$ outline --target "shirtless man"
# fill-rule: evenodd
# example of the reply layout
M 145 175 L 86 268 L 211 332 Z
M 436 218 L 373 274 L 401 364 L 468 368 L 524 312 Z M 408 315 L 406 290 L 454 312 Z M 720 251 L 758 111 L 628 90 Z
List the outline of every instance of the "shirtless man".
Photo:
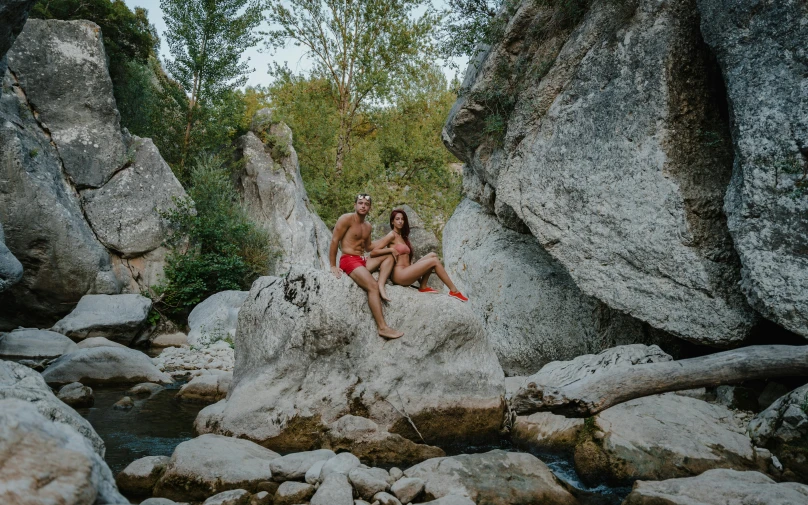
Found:
M 388 326 L 383 317 L 381 299 L 389 300 L 386 296 L 384 285 L 394 266 L 394 258 L 390 255 L 378 256 L 366 260 L 364 253 L 373 249 L 375 244 L 370 241 L 371 225 L 365 219 L 371 207 L 371 197 L 366 194 L 358 194 L 355 201 L 355 212 L 342 215 L 338 220 L 334 229 L 329 251 L 330 268 L 335 277 L 340 278 L 343 270 L 358 285 L 367 292 L 369 306 L 378 328 L 378 335 L 391 339 L 402 337 L 403 333 Z M 336 254 L 341 242 L 342 254 L 339 267 L 336 266 Z M 370 274 L 378 268 L 380 272 L 378 282 Z

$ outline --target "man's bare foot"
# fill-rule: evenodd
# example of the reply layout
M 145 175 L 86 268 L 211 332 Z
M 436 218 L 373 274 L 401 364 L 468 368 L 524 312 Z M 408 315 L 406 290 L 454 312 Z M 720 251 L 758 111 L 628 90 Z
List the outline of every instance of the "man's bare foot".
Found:
M 405 333 L 392 328 L 388 326 L 388 327 L 379 329 L 378 334 L 383 337 L 389 339 L 396 339 L 402 337 Z
M 387 295 L 386 293 L 385 286 L 380 284 L 379 289 L 380 296 L 382 300 L 388 302 L 392 301 Z

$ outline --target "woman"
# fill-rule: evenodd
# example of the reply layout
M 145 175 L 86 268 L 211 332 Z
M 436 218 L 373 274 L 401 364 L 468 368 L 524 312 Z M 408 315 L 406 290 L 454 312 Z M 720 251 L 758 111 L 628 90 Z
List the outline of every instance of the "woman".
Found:
M 390 278 L 395 284 L 410 286 L 417 280 L 420 287 L 418 292 L 429 293 L 437 293 L 438 291 L 428 286 L 427 282 L 433 270 L 450 290 L 449 296 L 465 302 L 469 300 L 457 288 L 450 279 L 443 266 L 435 253 L 431 252 L 416 262 L 411 264 L 410 260 L 412 251 L 412 246 L 409 240 L 410 228 L 407 215 L 402 209 L 396 209 L 391 212 L 390 219 L 391 232 L 378 242 L 375 249 L 371 251 L 370 255 L 375 256 L 391 254 L 396 262 Z

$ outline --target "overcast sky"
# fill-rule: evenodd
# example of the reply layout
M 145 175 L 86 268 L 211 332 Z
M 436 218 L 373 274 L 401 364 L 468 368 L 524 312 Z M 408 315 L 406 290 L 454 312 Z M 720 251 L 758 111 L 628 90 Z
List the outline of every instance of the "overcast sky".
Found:
M 250 58 L 250 65 L 254 70 L 250 75 L 247 82 L 247 86 L 267 85 L 272 80 L 268 74 L 269 63 L 275 61 L 281 64 L 286 63 L 296 73 L 308 71 L 312 66 L 306 57 L 302 48 L 294 46 L 290 43 L 288 47 L 277 51 L 272 54 L 263 49 L 263 42 L 257 46 L 247 50 L 243 56 Z M 150 22 L 155 26 L 161 39 L 160 57 L 163 61 L 171 59 L 163 33 L 166 28 L 159 0 L 124 0 L 127 6 L 131 8 L 140 7 L 147 9 Z M 457 72 L 448 66 L 444 66 L 444 73 L 449 81 Z M 444 0 L 436 0 L 435 5 L 441 8 L 444 4 Z M 269 25 L 263 24 L 260 29 L 267 29 Z M 464 64 L 459 67 L 464 71 Z

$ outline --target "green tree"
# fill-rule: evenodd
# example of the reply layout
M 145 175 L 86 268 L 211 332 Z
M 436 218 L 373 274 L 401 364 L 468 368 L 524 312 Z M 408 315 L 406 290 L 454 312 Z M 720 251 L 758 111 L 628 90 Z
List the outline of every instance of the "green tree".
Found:
M 421 16 L 415 17 L 414 12 L 429 5 L 428 0 L 285 0 L 267 0 L 269 25 L 278 28 L 268 31 L 267 45 L 272 48 L 285 47 L 289 42 L 305 47 L 315 66 L 315 74 L 329 82 L 331 97 L 338 113 L 339 120 L 334 167 L 336 174 L 341 175 L 345 161 L 352 147 L 352 137 L 362 121 L 362 114 L 369 105 L 391 99 L 399 87 L 421 67 L 421 63 L 432 50 L 432 35 L 438 19 L 433 9 L 427 8 Z
M 167 258 L 164 284 L 153 287 L 158 301 L 156 307 L 159 312 L 177 318 L 183 317 L 197 304 L 212 294 L 225 290 L 246 290 L 257 277 L 270 272 L 275 255 L 271 237 L 253 223 L 239 203 L 240 199 L 230 179 L 230 173 L 216 157 L 202 155 L 198 158 L 191 172 L 188 198 L 177 202 L 177 209 L 164 215 L 173 228 L 174 233 L 168 243 L 172 251 Z
M 261 21 L 261 8 L 258 0 L 160 0 L 167 28 L 165 35 L 173 60 L 165 63 L 169 72 L 183 87 L 189 95 L 182 148 L 181 173 L 191 153 L 201 151 L 192 146 L 194 128 L 201 127 L 210 133 L 215 117 L 223 111 L 215 111 L 216 107 L 228 102 L 228 93 L 246 82 L 246 75 L 249 71 L 249 60 L 241 61 L 241 56 L 245 49 L 255 45 L 258 40 L 255 30 Z
M 374 197 L 373 218 L 387 220 L 386 215 L 393 205 L 406 203 L 414 208 L 437 235 L 460 199 L 461 179 L 457 172 L 456 159 L 444 148 L 440 136 L 443 123 L 456 98 L 440 70 L 434 67 L 425 67 L 419 76 L 400 88 L 396 104 L 384 104 L 367 110 L 361 117 L 355 132 L 354 147 L 345 159 L 343 174 L 337 177 L 333 169 L 339 125 L 339 113 L 332 99 L 329 80 L 316 76 L 297 76 L 288 71 L 275 73 L 281 75 L 268 90 L 272 110 L 276 120 L 286 122 L 294 132 L 293 144 L 298 153 L 302 175 L 308 194 L 318 213 L 331 226 L 341 214 L 351 208 L 355 194 L 369 191 Z

